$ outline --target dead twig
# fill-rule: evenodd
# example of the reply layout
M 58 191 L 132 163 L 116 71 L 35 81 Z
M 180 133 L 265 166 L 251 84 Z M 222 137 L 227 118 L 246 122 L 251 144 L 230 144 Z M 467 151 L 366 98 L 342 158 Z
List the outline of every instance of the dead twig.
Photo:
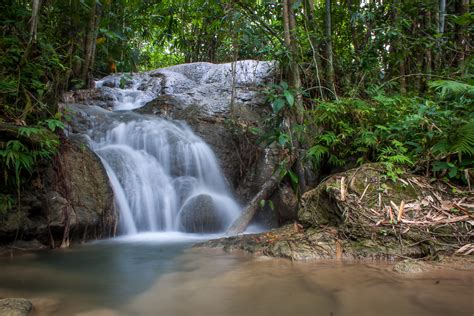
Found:
M 400 206 L 398 210 L 398 213 L 397 222 L 400 222 L 402 219 L 404 209 L 405 205 L 405 201 L 403 199 L 400 204 Z
M 345 182 L 346 178 L 344 177 L 341 178 L 341 182 L 340 195 L 341 201 L 345 201 L 346 199 L 346 189 Z
M 370 183 L 369 183 L 364 190 L 360 198 L 359 197 L 359 202 L 361 202 L 367 191 L 370 185 Z

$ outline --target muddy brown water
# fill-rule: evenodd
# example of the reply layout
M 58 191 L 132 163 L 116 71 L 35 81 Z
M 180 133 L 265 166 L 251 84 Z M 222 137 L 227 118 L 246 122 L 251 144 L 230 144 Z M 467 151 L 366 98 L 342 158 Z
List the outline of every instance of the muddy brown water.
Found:
M 288 260 L 248 256 L 190 249 L 196 238 L 147 238 L 143 240 L 114 240 L 74 247 L 66 250 L 43 252 L 10 258 L 0 258 L 0 297 L 24 297 L 32 299 L 35 306 L 34 315 L 260 315 L 264 316 L 291 315 L 431 315 L 474 315 L 474 272 L 443 268 L 415 275 L 403 275 L 393 272 L 391 264 L 373 263 L 324 261 L 292 262 Z

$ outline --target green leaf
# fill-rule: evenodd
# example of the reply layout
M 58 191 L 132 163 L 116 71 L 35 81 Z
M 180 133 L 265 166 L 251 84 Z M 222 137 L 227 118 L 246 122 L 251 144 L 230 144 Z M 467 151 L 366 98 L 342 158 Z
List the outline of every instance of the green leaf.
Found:
M 294 97 L 292 93 L 288 90 L 286 90 L 283 92 L 285 97 L 286 97 L 287 103 L 288 103 L 290 107 L 294 105 Z
M 450 178 L 454 178 L 457 174 L 458 172 L 458 168 L 454 167 L 452 167 L 449 172 L 448 175 Z
M 283 146 L 287 143 L 289 139 L 289 135 L 285 134 L 280 134 L 279 138 L 278 139 L 279 144 L 282 146 Z
M 276 114 L 284 107 L 285 103 L 285 102 L 282 98 L 278 98 L 273 101 L 272 106 L 273 112 Z
M 298 184 L 299 182 L 298 176 L 292 171 L 290 170 L 288 170 L 288 174 L 290 177 L 292 183 L 294 184 Z
M 268 201 L 269 207 L 270 207 L 273 212 L 275 209 L 273 201 L 269 200 Z

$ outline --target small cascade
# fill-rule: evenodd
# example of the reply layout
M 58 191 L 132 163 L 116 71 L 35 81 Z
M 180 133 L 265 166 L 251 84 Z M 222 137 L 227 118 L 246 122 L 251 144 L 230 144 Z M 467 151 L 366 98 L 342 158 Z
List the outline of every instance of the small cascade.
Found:
M 107 91 L 108 96 L 112 101 L 114 111 L 125 110 L 133 110 L 141 107 L 156 97 L 156 92 L 153 91 L 146 86 L 147 82 L 142 77 L 138 76 L 137 78 L 130 76 L 115 76 L 111 77 L 108 77 L 107 80 L 101 80 L 96 82 L 96 87 Z
M 118 112 L 99 110 L 107 119 L 96 121 L 88 134 L 92 148 L 101 158 L 108 174 L 114 191 L 116 203 L 120 211 L 121 232 L 125 234 L 133 234 L 141 232 L 171 231 L 180 231 L 196 233 L 211 233 L 224 231 L 238 215 L 240 211 L 239 205 L 234 201 L 219 167 L 216 157 L 208 145 L 189 128 L 185 123 L 124 111 L 140 107 L 153 98 L 153 93 L 136 89 L 140 84 L 139 80 L 125 89 L 115 87 L 109 88 L 108 93 L 115 96 L 113 110 Z M 95 117 L 91 110 L 86 109 L 91 117 Z

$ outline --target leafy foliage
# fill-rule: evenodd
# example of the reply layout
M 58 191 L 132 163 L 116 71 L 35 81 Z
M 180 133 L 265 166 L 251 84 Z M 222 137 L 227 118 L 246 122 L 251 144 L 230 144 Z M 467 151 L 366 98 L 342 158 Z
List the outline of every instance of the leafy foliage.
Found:
M 464 170 L 474 167 L 474 115 L 470 93 L 473 86 L 466 83 L 458 83 L 438 81 L 431 85 L 436 93 L 429 99 L 414 97 L 389 96 L 382 94 L 374 95 L 370 100 L 352 99 L 344 99 L 332 102 L 320 102 L 313 111 L 308 111 L 307 124 L 322 128 L 321 132 L 311 136 L 311 146 L 306 154 L 306 158 L 318 166 L 324 163 L 337 167 L 351 160 L 355 160 L 359 163 L 380 161 L 385 165 L 389 176 L 394 179 L 401 173 L 400 165 L 409 168 L 455 179 L 464 179 Z

